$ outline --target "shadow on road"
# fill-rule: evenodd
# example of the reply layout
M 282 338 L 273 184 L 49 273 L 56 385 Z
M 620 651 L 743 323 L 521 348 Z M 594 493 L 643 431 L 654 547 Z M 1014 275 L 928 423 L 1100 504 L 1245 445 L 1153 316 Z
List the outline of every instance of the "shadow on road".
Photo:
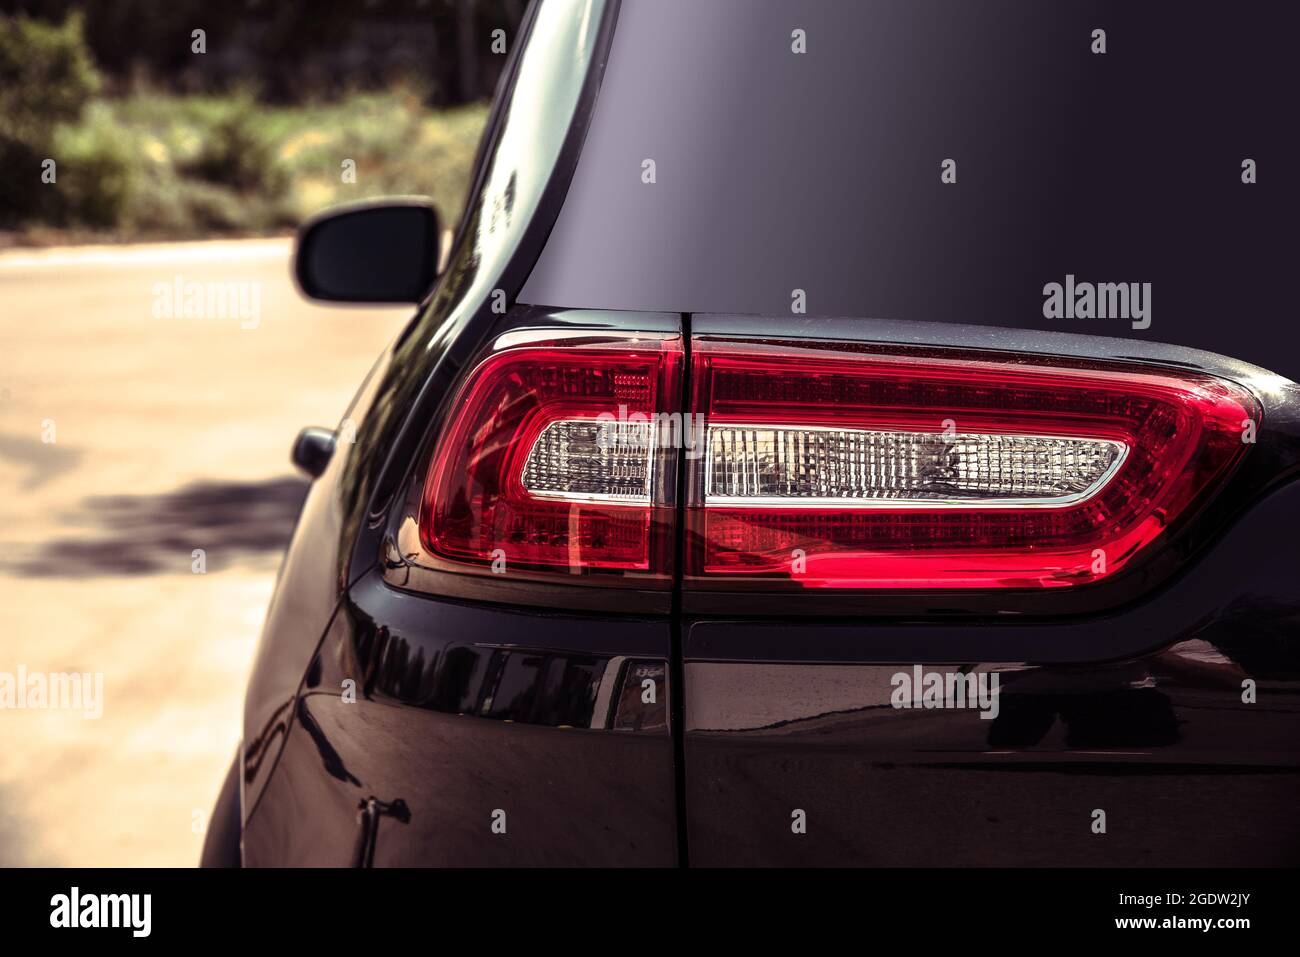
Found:
M 289 540 L 309 484 L 290 476 L 259 482 L 200 482 L 160 495 L 91 496 L 83 499 L 72 519 L 102 527 L 102 536 L 54 539 L 37 546 L 21 557 L 7 559 L 0 568 L 10 574 L 32 577 L 83 577 L 151 574 L 191 569 L 193 549 L 204 549 L 207 570 L 217 570 L 232 565 L 276 561 Z
M 30 491 L 77 467 L 82 458 L 82 451 L 42 442 L 37 439 L 13 435 L 0 434 L 0 458 L 21 464 L 27 471 L 20 487 L 24 491 Z

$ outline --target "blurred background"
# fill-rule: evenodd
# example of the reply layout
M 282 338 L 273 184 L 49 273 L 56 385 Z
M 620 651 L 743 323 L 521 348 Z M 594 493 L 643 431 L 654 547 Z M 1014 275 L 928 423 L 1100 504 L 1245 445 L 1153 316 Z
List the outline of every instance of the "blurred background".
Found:
M 102 717 L 86 718 L 80 710 L 0 707 L 0 865 L 192 865 L 198 858 L 208 814 L 239 737 L 244 683 L 280 559 L 306 488 L 287 463 L 290 443 L 305 424 L 335 425 L 377 355 L 411 315 L 411 309 L 329 308 L 307 304 L 293 288 L 289 268 L 293 227 L 327 205 L 386 194 L 430 194 L 449 229 L 459 215 L 487 108 L 526 5 L 522 0 L 233 0 L 220 4 L 190 0 L 0 3 L 0 611 L 0 672 L 103 674 Z M 239 311 L 182 310 L 172 290 L 239 289 Z

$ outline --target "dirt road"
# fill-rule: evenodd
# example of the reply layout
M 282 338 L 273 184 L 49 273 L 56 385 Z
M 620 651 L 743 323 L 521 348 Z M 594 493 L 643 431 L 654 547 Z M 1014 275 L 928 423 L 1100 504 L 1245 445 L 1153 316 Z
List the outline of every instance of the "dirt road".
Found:
M 276 567 L 303 492 L 287 460 L 291 440 L 303 424 L 334 425 L 377 354 L 402 325 L 409 309 L 318 308 L 300 299 L 289 276 L 288 239 L 0 252 L 0 807 L 0 865 L 191 865 L 197 860 L 207 813 L 238 740 L 244 679 L 270 594 Z M 88 678 L 79 708 L 5 705 L 4 682 L 55 685 L 46 675 L 102 675 L 102 699 L 95 703 Z M 206 571 L 196 571 L 195 549 L 202 549 Z

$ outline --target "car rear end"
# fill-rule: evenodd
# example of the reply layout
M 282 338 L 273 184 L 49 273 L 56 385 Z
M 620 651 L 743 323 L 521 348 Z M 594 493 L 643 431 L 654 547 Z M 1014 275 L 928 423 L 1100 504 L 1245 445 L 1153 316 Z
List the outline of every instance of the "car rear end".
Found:
M 295 639 L 280 637 L 274 607 L 262 658 L 297 663 L 254 672 L 244 763 L 245 863 L 720 865 L 1250 865 L 1294 863 L 1299 854 L 1300 619 L 1300 350 L 1277 305 L 1290 302 L 1281 242 L 1297 197 L 1280 168 L 1285 136 L 1268 95 L 1229 103 L 1214 91 L 1226 75 L 1269 91 L 1285 52 L 1271 14 L 1223 28 L 1218 67 L 1194 56 L 1195 10 L 1174 25 L 1154 11 L 989 4 L 547 3 L 536 10 L 447 271 L 349 412 L 359 439 L 318 479 L 281 579 L 281 595 L 327 565 L 333 595 L 315 597 Z M 1241 158 L 1280 157 L 1274 179 L 1244 182 Z M 530 96 L 550 103 L 557 135 L 517 130 L 542 110 Z M 1089 39 L 1101 25 L 1112 47 L 1098 54 Z M 576 47 L 581 75 L 562 79 Z

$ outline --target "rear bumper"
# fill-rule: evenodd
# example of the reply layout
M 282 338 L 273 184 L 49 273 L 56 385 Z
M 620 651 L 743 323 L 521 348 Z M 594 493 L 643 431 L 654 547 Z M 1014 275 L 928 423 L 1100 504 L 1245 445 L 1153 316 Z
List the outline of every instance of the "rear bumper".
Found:
M 666 670 L 671 645 L 668 621 L 586 618 L 521 612 L 418 596 L 389 587 L 375 572 L 356 584 L 332 624 L 305 681 L 283 753 L 243 837 L 247 865 L 507 866 L 536 865 L 670 866 L 676 862 L 677 842 L 672 740 L 668 730 Z M 355 701 L 348 701 L 346 680 L 355 682 Z
M 1300 619 L 1300 485 L 1291 485 L 1256 506 L 1195 567 L 1151 600 L 1122 613 L 1065 623 L 956 625 L 760 624 L 730 621 L 696 621 L 685 634 L 686 802 L 691 863 L 706 865 L 793 864 L 903 866 L 1053 865 L 1180 866 L 1295 865 L 1300 853 Z M 913 686 L 918 669 L 923 675 L 968 672 L 1000 679 L 996 707 L 955 707 L 941 698 L 895 707 L 895 691 Z M 792 826 L 799 810 L 805 819 L 804 834 Z
M 1286 702 L 1246 705 L 1230 682 L 1171 675 L 1152 663 L 1133 661 L 1076 673 L 1033 668 L 1003 675 L 999 716 L 986 722 L 968 710 L 894 710 L 888 703 L 889 679 L 900 667 L 689 664 L 685 674 L 696 725 L 687 731 L 687 789 L 691 863 L 706 865 L 1034 866 L 1293 866 L 1300 857 L 1300 828 L 1294 815 L 1300 796 L 1295 738 L 1300 719 L 1291 683 L 1261 681 L 1261 701 L 1292 695 Z M 784 720 L 773 714 L 754 715 L 763 727 L 721 729 L 718 710 L 740 686 L 752 697 L 848 705 L 841 711 Z M 884 688 L 885 704 L 851 704 L 845 700 L 871 688 Z M 793 833 L 793 815 L 802 810 L 807 832 Z M 1050 691 L 1053 681 L 1073 690 Z
M 1106 617 L 1049 622 L 942 624 L 693 620 L 682 626 L 685 818 L 679 821 L 668 676 L 673 641 L 671 621 L 528 612 L 417 595 L 391 587 L 375 570 L 351 589 L 308 670 L 282 755 L 244 830 L 244 861 L 251 865 L 673 865 L 684 826 L 690 863 L 701 865 L 1282 865 L 1300 856 L 1300 484 L 1292 484 L 1255 506 L 1189 570 L 1148 601 Z M 997 708 L 894 707 L 896 676 L 917 670 L 999 676 Z

